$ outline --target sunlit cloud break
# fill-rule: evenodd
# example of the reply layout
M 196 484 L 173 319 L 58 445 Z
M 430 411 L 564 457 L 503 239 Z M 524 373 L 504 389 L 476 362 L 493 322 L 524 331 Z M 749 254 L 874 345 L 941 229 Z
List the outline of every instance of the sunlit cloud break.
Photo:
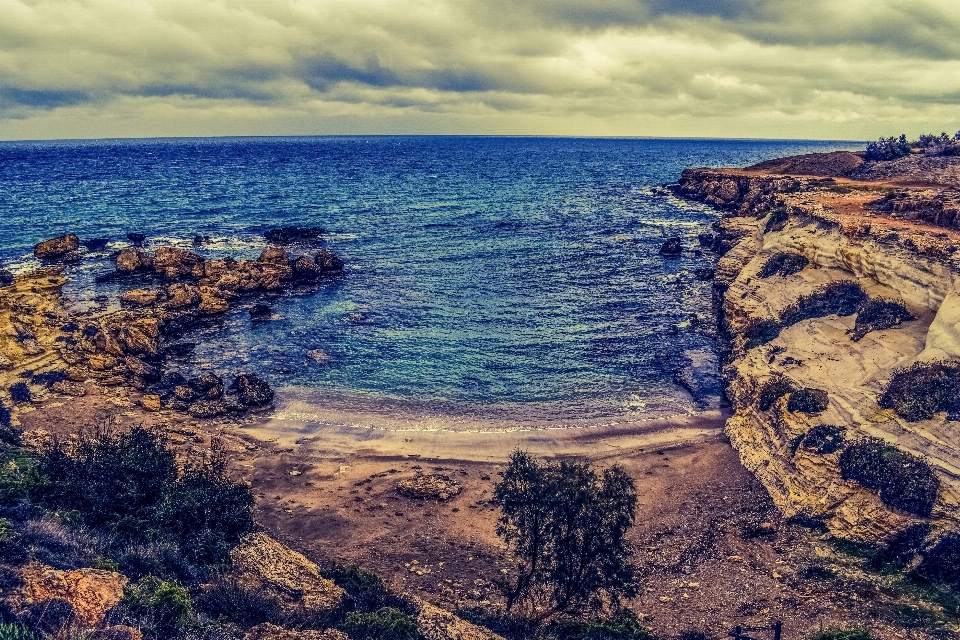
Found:
M 883 134 L 960 128 L 960 16 L 953 1 L 703 0 L 518 0 L 508 3 L 473 0 L 224 0 L 220 2 L 169 0 L 0 0 L 0 138 L 32 138 L 195 135 L 422 133 L 868 138 Z

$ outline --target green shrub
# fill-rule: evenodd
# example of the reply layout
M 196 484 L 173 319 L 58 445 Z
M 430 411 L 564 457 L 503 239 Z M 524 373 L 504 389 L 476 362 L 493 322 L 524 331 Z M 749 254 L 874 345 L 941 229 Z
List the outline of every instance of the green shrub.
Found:
M 891 536 L 885 543 L 870 559 L 869 567 L 874 570 L 892 569 L 898 570 L 909 564 L 916 554 L 922 550 L 927 537 L 931 531 L 931 526 L 927 523 L 917 523 Z
M 787 410 L 791 412 L 798 412 L 812 414 L 820 413 L 828 408 L 829 404 L 828 392 L 822 390 L 810 388 L 802 388 L 790 394 L 787 406 Z
M 780 326 L 788 327 L 806 319 L 825 317 L 829 315 L 848 316 L 857 312 L 861 305 L 868 299 L 866 294 L 858 283 L 850 281 L 835 281 L 817 288 L 808 295 L 802 296 L 792 305 L 783 310 L 780 317 Z
M 871 636 L 869 630 L 863 629 L 846 630 L 833 628 L 818 632 L 810 636 L 808 640 L 871 640 Z
M 32 395 L 27 384 L 23 382 L 17 382 L 9 387 L 9 391 L 12 401 L 16 404 L 27 403 L 32 401 Z
M 281 608 L 278 600 L 264 592 L 248 590 L 239 585 L 236 580 L 229 577 L 222 576 L 203 589 L 196 599 L 195 605 L 197 610 L 215 619 L 229 620 L 243 627 L 250 627 L 266 622 L 281 624 Z
M 35 632 L 24 626 L 17 624 L 0 624 L 0 640 L 42 640 Z
M 621 610 L 616 616 L 609 618 L 580 618 L 557 621 L 548 626 L 548 634 L 567 640 L 653 640 L 654 637 L 647 628 L 643 627 L 635 614 L 628 610 Z
M 838 450 L 844 442 L 845 436 L 845 430 L 843 427 L 830 425 L 818 425 L 801 437 L 798 443 L 799 447 L 822 454 L 831 454 Z
M 161 580 L 154 576 L 146 576 L 129 588 L 122 603 L 126 610 L 138 618 L 151 634 L 160 638 L 172 637 L 175 631 L 187 621 L 192 612 L 192 604 L 188 590 L 176 583 Z
M 774 405 L 779 398 L 796 390 L 796 385 L 790 380 L 781 374 L 774 374 L 771 378 L 761 386 L 758 392 L 757 397 L 758 408 L 762 411 L 767 411 Z
M 384 580 L 378 575 L 360 568 L 355 565 L 347 567 L 337 565 L 329 571 L 324 572 L 326 576 L 346 591 L 349 600 L 348 605 L 351 610 L 369 613 L 385 608 L 404 610 L 408 607 L 403 599 L 392 592 Z
M 776 254 L 767 260 L 758 274 L 760 278 L 768 278 L 774 275 L 787 276 L 797 273 L 803 269 L 809 264 L 809 260 L 804 256 L 800 254 L 789 252 L 782 252 Z
M 868 161 L 884 161 L 896 159 L 910 154 L 911 144 L 903 133 L 897 138 L 893 137 L 887 138 L 880 137 L 878 141 L 867 143 L 864 158 Z
M 923 554 L 923 559 L 914 571 L 915 575 L 932 582 L 953 585 L 960 585 L 960 534 L 950 532 L 943 536 L 936 545 Z
M 895 370 L 889 382 L 880 395 L 878 403 L 881 408 L 892 409 L 900 416 L 911 422 L 930 419 L 939 411 L 948 411 L 954 409 L 960 400 L 960 369 L 956 363 L 939 362 L 919 362 L 907 368 Z
M 377 611 L 370 613 L 350 612 L 337 628 L 346 633 L 354 640 L 421 640 L 422 636 L 419 632 L 415 619 L 402 611 L 392 608 L 383 608 Z
M 173 537 L 179 544 L 189 561 L 203 565 L 226 563 L 229 558 L 229 552 L 243 536 L 252 531 L 254 527 L 252 511 L 255 500 L 249 487 L 244 483 L 232 481 L 226 474 L 227 460 L 222 450 L 215 441 L 209 459 L 201 464 L 187 468 L 173 486 L 168 488 L 160 509 L 159 520 L 164 523 L 164 534 Z
M 905 321 L 915 320 L 906 308 L 902 301 L 878 298 L 868 300 L 860 308 L 857 314 L 854 328 L 851 332 L 853 341 L 860 341 L 868 332 L 888 329 L 898 325 Z
M 789 220 L 789 215 L 785 207 L 781 206 L 773 209 L 769 215 L 769 217 L 765 226 L 764 233 L 775 232 L 781 231 L 786 225 Z
M 939 492 L 940 483 L 938 478 L 924 461 L 880 440 L 874 439 L 863 439 L 848 446 L 840 456 L 839 464 L 842 478 L 857 481 L 865 487 L 878 492 L 881 499 L 885 504 L 924 517 L 929 517 Z
M 145 530 L 158 528 L 158 509 L 177 475 L 174 456 L 167 448 L 166 439 L 160 434 L 138 427 L 128 433 L 118 434 L 102 429 L 80 438 L 71 450 L 59 441 L 42 453 L 37 469 L 45 481 L 38 488 L 38 497 L 51 509 L 77 511 L 85 524 L 92 527 L 107 526 L 117 533 L 132 536 L 142 535 Z

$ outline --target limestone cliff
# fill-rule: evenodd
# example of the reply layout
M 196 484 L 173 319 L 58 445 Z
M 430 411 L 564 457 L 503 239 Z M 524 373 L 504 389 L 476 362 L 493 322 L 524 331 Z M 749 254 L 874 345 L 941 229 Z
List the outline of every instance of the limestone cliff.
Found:
M 707 233 L 700 239 L 720 253 L 715 286 L 725 347 L 724 379 L 735 413 L 725 428 L 744 465 L 758 477 L 785 515 L 819 519 L 836 535 L 862 541 L 880 541 L 914 523 L 928 520 L 940 530 L 960 530 L 960 424 L 941 411 L 931 419 L 912 422 L 878 405 L 878 399 L 895 370 L 920 361 L 960 359 L 960 235 L 948 224 L 938 226 L 922 216 L 923 206 L 893 211 L 883 203 L 893 200 L 951 201 L 956 195 L 947 187 L 930 192 L 930 183 L 914 189 L 897 183 L 857 181 L 813 175 L 789 175 L 768 171 L 691 169 L 683 173 L 677 193 L 725 209 L 712 237 Z M 845 445 L 875 437 L 927 462 L 940 483 L 930 518 L 896 508 L 856 480 L 841 478 L 839 462 Z M 824 315 L 784 323 L 782 318 L 796 312 L 798 300 L 837 280 L 857 283 L 870 299 L 899 300 L 914 319 L 852 339 L 856 315 Z M 827 392 L 827 407 L 821 411 L 789 410 L 790 394 L 762 393 L 778 380 L 787 389 L 807 388 Z M 805 447 L 803 438 L 821 424 L 821 432 L 839 433 L 844 446 Z M 779 271 L 766 267 L 771 258 L 787 254 L 794 268 Z

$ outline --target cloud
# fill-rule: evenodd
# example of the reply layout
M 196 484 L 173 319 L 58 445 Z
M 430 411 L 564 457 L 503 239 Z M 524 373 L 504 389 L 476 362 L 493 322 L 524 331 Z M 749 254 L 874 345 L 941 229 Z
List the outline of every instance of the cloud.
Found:
M 955 38 L 960 22 L 950 0 L 621 0 L 513 0 L 509 3 L 471 0 L 0 0 L 0 137 L 49 137 L 61 135 L 146 135 L 409 132 L 520 133 L 651 135 L 784 135 L 798 137 L 872 137 L 900 129 L 960 127 L 960 42 Z

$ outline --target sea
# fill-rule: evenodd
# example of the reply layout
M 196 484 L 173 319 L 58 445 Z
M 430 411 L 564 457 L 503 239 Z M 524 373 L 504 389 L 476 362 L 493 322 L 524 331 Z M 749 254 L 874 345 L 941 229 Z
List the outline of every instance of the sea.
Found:
M 696 278 L 695 271 L 714 267 L 716 257 L 700 247 L 697 239 L 720 215 L 712 208 L 676 198 L 668 188 L 687 167 L 742 166 L 780 156 L 863 146 L 855 142 L 677 139 L 419 136 L 85 140 L 0 143 L 0 267 L 19 273 L 39 266 L 31 255 L 35 242 L 68 233 L 110 240 L 106 248 L 66 267 L 65 299 L 73 310 L 94 314 L 117 310 L 121 284 L 96 280 L 113 269 L 111 255 L 128 244 L 127 233 L 145 233 L 148 249 L 165 244 L 191 249 L 196 235 L 210 238 L 197 252 L 207 257 L 256 258 L 266 245 L 264 230 L 291 225 L 324 227 L 322 243 L 345 260 L 344 273 L 324 281 L 317 291 L 269 300 L 275 314 L 270 322 L 251 323 L 246 302 L 197 330 L 195 353 L 169 366 L 187 371 L 258 371 L 278 390 L 277 413 L 294 407 L 304 421 L 333 410 L 339 415 L 426 416 L 449 418 L 449 424 L 493 425 L 498 428 L 607 424 L 716 410 L 724 404 L 716 370 L 716 334 L 710 283 Z M 669 237 L 681 237 L 685 249 L 679 258 L 663 258 L 657 251 Z M 684 387 L 684 371 L 696 373 L 697 389 Z M 290 254 L 308 253 L 310 247 L 291 245 Z

